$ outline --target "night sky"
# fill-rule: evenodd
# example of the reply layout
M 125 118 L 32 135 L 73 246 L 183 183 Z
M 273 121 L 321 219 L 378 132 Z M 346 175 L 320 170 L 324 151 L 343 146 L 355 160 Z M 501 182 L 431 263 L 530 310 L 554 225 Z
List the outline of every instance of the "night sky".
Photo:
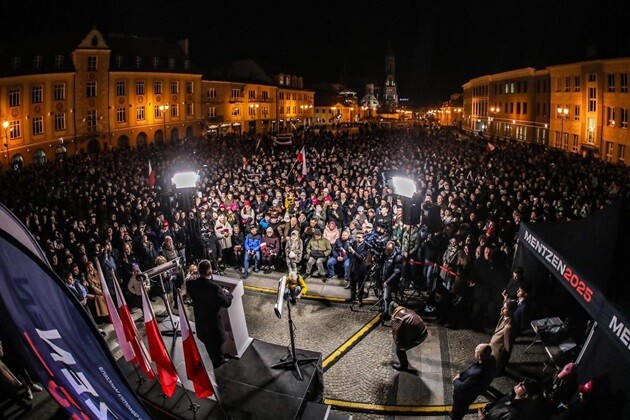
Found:
M 408 98 L 413 105 L 432 105 L 448 99 L 452 93 L 461 92 L 461 85 L 472 78 L 525 67 L 541 68 L 550 65 L 600 58 L 630 56 L 630 25 L 623 18 L 622 2 L 600 1 L 584 8 L 572 1 L 485 1 L 481 2 L 368 0 L 356 1 L 285 2 L 281 1 L 256 2 L 251 6 L 243 2 L 222 2 L 218 9 L 215 1 L 198 2 L 170 1 L 117 1 L 47 2 L 42 4 L 25 1 L 11 4 L 11 12 L 0 15 L 2 42 L 27 31 L 33 35 L 52 28 L 59 33 L 77 36 L 77 42 L 94 26 L 105 33 L 120 32 L 142 36 L 160 36 L 168 40 L 189 38 L 191 58 L 198 68 L 204 69 L 245 58 L 282 65 L 290 72 L 303 75 L 307 86 L 321 82 L 338 82 L 357 90 L 362 97 L 366 82 L 383 83 L 385 53 L 390 42 L 396 57 L 396 78 L 400 97 Z

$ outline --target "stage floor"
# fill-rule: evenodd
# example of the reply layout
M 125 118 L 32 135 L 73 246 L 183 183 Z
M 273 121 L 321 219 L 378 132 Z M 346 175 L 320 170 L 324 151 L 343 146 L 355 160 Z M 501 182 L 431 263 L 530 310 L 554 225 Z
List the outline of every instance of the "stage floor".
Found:
M 139 384 L 137 375 L 133 365 L 122 358 L 117 362 L 149 409 L 163 418 L 194 419 L 225 419 L 224 411 L 229 418 L 237 420 L 256 419 L 298 419 L 307 402 L 321 402 L 323 398 L 323 374 L 321 353 L 299 349 L 295 351 L 300 358 L 313 358 L 318 361 L 300 365 L 300 372 L 304 379 L 300 380 L 295 369 L 271 368 L 289 356 L 288 346 L 281 346 L 254 339 L 240 359 L 233 359 L 213 370 L 221 406 L 213 399 L 198 400 L 192 391 L 192 385 L 186 378 L 181 342 L 181 337 L 175 337 L 163 336 L 165 344 L 170 353 L 184 387 L 179 386 L 172 398 L 164 398 L 159 384 L 154 380 Z M 206 367 L 212 366 L 203 344 L 197 341 Z M 189 409 L 191 404 L 185 393 L 199 406 L 195 412 Z

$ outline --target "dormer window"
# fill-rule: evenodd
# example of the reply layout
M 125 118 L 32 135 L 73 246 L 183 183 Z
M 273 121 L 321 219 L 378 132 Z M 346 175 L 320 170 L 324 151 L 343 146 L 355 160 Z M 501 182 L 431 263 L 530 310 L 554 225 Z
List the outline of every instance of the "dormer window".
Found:
M 291 77 L 288 74 L 285 78 L 285 84 L 286 86 L 290 86 Z
M 95 56 L 88 56 L 87 59 L 87 71 L 88 71 L 92 72 L 97 70 L 97 57 Z
M 118 69 L 122 68 L 123 64 L 123 56 L 119 55 L 118 54 L 115 58 L 115 68 L 119 68 Z
M 171 58 L 169 60 L 169 69 L 171 69 L 171 70 L 175 68 L 175 59 Z
M 63 67 L 64 63 L 64 56 L 62 55 L 56 55 L 55 58 L 55 68 L 59 69 Z
M 154 69 L 157 69 L 159 66 L 159 58 L 155 57 L 153 57 L 152 60 L 152 65 Z
M 142 58 L 138 56 L 136 56 L 135 59 L 135 67 L 139 69 L 142 65 Z
M 17 71 L 20 70 L 21 66 L 21 58 L 19 57 L 12 57 L 11 62 L 11 67 L 13 71 Z
M 43 57 L 41 56 L 35 56 L 33 62 L 33 70 L 39 70 L 42 68 L 43 64 Z
M 185 60 L 184 63 L 184 69 L 186 70 L 190 70 L 190 60 Z

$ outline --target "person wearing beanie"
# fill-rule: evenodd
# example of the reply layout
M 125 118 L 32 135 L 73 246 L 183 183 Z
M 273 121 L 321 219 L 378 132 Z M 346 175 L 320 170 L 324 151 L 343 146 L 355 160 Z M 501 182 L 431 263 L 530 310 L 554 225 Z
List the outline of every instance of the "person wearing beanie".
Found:
M 428 336 L 428 330 L 422 318 L 413 310 L 404 307 L 393 301 L 389 304 L 389 313 L 391 317 L 391 328 L 397 355 L 399 362 L 392 362 L 392 367 L 396 370 L 414 372 L 415 370 L 409 368 L 408 358 L 406 352 L 424 342 Z
M 305 275 L 309 277 L 315 265 L 317 269 L 317 273 L 313 274 L 313 277 L 324 277 L 325 279 L 326 271 L 325 264 L 329 256 L 332 252 L 332 247 L 329 241 L 322 236 L 322 232 L 320 228 L 315 228 L 313 231 L 313 237 L 306 246 L 305 252 L 308 257 L 305 274 Z

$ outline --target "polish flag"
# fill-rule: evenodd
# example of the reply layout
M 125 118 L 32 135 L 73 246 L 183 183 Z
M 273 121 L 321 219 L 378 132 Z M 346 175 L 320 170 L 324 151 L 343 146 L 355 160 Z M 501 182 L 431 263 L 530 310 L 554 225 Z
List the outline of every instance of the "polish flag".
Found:
M 149 159 L 148 166 L 148 183 L 150 188 L 153 188 L 155 184 L 156 180 L 155 177 L 155 173 L 152 168 L 152 166 L 150 161 Z
M 208 372 L 205 367 L 199 351 L 198 347 L 191 330 L 187 314 L 185 310 L 180 310 L 180 328 L 182 340 L 184 360 L 187 378 L 193 383 L 196 397 L 201 399 L 213 396 L 215 394 Z M 178 292 L 177 296 L 179 308 L 185 308 Z
M 116 296 L 117 306 L 117 310 L 110 310 L 110 319 L 114 325 L 113 316 L 119 318 L 121 323 L 124 334 L 122 338 L 117 334 L 120 344 L 124 341 L 129 343 L 133 350 L 134 355 L 132 362 L 139 366 L 146 375 L 148 379 L 153 379 L 155 375 L 150 363 L 152 363 L 146 348 L 141 340 L 133 318 L 132 318 L 118 281 L 114 278 L 114 285 Z M 104 286 L 103 291 L 108 290 L 103 276 L 101 281 Z M 98 263 L 97 266 L 102 277 L 102 269 Z
M 491 143 L 488 142 L 485 150 L 489 153 L 494 151 L 495 150 L 495 146 Z
M 151 306 L 146 291 L 143 287 L 142 292 L 142 300 L 144 320 L 150 356 L 157 366 L 158 377 L 162 390 L 167 397 L 171 397 L 174 393 L 177 383 L 179 379 L 174 365 L 166 349 Z
M 297 161 L 302 164 L 301 172 L 303 176 L 307 174 L 306 159 L 306 153 L 304 145 L 301 150 L 298 152 L 297 157 Z

